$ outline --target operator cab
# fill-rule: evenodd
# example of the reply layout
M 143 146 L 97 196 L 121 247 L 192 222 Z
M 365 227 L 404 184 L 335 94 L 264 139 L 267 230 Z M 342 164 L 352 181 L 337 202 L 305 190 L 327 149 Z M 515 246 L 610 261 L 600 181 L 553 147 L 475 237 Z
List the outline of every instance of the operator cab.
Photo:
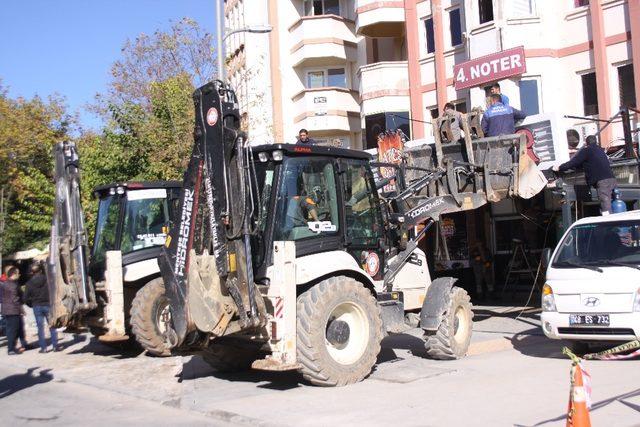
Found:
M 121 251 L 123 268 L 134 263 L 157 258 L 166 238 L 167 228 L 176 208 L 182 183 L 178 181 L 160 181 L 156 182 L 141 182 L 117 183 L 96 187 L 93 194 L 98 200 L 98 214 L 92 250 L 89 273 L 96 283 L 104 279 L 106 251 Z
M 259 279 L 272 262 L 270 251 L 274 241 L 295 241 L 297 257 L 335 250 L 347 250 L 374 279 L 381 279 L 382 272 L 380 268 L 384 257 L 384 232 L 381 227 L 383 214 L 370 165 L 371 156 L 365 152 L 321 146 L 308 146 L 277 144 L 254 147 L 253 151 L 259 190 L 261 195 L 261 215 L 254 218 L 258 230 L 252 243 L 254 264 Z M 367 268 L 365 261 L 371 252 L 376 253 L 377 264 Z

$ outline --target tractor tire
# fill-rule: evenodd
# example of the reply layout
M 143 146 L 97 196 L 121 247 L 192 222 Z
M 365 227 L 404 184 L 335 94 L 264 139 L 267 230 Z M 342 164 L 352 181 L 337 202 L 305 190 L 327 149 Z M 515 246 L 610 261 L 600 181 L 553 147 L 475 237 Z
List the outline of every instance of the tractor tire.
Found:
M 453 360 L 461 358 L 465 356 L 468 350 L 472 333 L 473 325 L 473 313 L 469 295 L 464 289 L 453 286 L 450 292 L 450 300 L 448 308 L 443 314 L 437 331 L 428 331 L 425 335 L 425 346 L 427 353 L 431 358 L 441 360 Z
M 163 357 L 171 355 L 171 345 L 165 338 L 163 333 L 166 327 L 170 327 L 170 322 L 169 299 L 166 297 L 164 285 L 162 278 L 156 278 L 145 285 L 137 292 L 135 297 L 132 302 L 130 313 L 131 317 L 130 320 L 131 328 L 136 340 L 143 348 L 148 353 L 155 356 Z
M 340 276 L 327 279 L 317 284 L 299 296 L 297 300 L 297 361 L 302 366 L 299 370 L 305 379 L 314 385 L 323 386 L 343 386 L 361 381 L 370 374 L 380 351 L 380 343 L 384 335 L 380 308 L 371 292 L 359 282 L 349 277 Z
M 261 357 L 261 351 L 262 343 L 249 343 L 242 345 L 222 342 L 215 342 L 200 354 L 204 361 L 209 364 L 216 372 L 227 373 L 241 372 L 250 369 L 252 362 Z

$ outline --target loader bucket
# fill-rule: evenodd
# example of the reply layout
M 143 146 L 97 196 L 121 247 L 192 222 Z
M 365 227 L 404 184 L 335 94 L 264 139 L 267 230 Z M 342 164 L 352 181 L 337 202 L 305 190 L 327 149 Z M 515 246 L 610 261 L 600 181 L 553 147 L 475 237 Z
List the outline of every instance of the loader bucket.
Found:
M 423 170 L 440 171 L 440 178 L 432 182 L 421 191 L 420 195 L 433 197 L 437 196 L 452 195 L 457 202 L 457 206 L 446 208 L 442 213 L 473 209 L 477 208 L 488 202 L 497 202 L 509 197 L 531 198 L 543 190 L 548 182 L 533 160 L 527 155 L 525 137 L 518 135 L 506 135 L 497 137 L 481 138 L 461 143 L 439 143 L 409 147 L 404 149 L 404 159 L 407 167 L 404 176 L 406 186 L 425 175 Z

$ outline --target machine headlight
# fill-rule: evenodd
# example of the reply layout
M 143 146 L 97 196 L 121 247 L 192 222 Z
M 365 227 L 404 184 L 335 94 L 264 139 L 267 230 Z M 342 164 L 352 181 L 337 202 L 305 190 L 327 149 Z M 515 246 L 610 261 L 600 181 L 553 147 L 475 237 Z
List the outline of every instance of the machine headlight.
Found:
M 557 311 L 554 297 L 552 288 L 548 284 L 544 284 L 542 291 L 542 300 L 541 302 L 542 310 L 548 312 Z
M 268 154 L 265 152 L 260 152 L 259 154 L 258 152 L 259 161 L 265 163 L 263 162 L 267 162 L 269 158 Z
M 633 311 L 638 312 L 640 312 L 640 288 L 638 288 L 638 289 L 636 292 L 634 302 Z
M 283 151 L 281 150 L 274 150 L 272 153 L 273 160 L 276 161 L 282 161 L 283 159 Z

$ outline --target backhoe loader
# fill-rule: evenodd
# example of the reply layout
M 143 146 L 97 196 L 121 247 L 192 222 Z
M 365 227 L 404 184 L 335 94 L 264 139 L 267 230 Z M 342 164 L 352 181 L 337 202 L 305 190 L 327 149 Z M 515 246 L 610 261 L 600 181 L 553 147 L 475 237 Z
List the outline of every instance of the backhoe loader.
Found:
M 526 154 L 526 146 L 519 135 L 470 139 L 465 144 L 441 142 L 407 150 L 401 163 L 377 163 L 365 152 L 332 147 L 279 144 L 252 146 L 242 131 L 235 92 L 218 80 L 194 91 L 196 119 L 193 150 L 184 178 L 177 211 L 158 262 L 170 310 L 170 326 L 163 331 L 167 345 L 176 354 L 199 354 L 217 370 L 228 371 L 251 368 L 266 370 L 298 370 L 309 383 L 322 386 L 342 386 L 360 381 L 372 372 L 384 335 L 421 328 L 427 355 L 437 359 L 456 359 L 465 356 L 471 339 L 473 314 L 469 296 L 452 278 L 431 279 L 424 253 L 417 243 L 443 213 L 475 209 L 488 202 L 510 197 L 533 197 L 547 182 Z M 378 168 L 391 168 L 394 174 L 377 174 Z
M 89 247 L 80 195 L 80 175 L 77 149 L 74 143 L 64 142 L 54 146 L 55 170 L 55 204 L 47 269 L 51 303 L 50 323 L 59 327 L 88 327 L 99 340 L 106 343 L 116 343 L 128 341 L 133 331 L 137 340 L 149 353 L 156 355 L 170 355 L 170 350 L 165 344 L 163 333 L 168 317 L 168 301 L 164 295 L 157 259 L 166 238 L 166 228 L 176 204 L 181 183 L 174 181 L 117 183 L 96 187 L 93 194 L 99 200 L 96 227 L 93 245 Z M 130 328 L 130 317 L 138 319 L 135 330 Z

